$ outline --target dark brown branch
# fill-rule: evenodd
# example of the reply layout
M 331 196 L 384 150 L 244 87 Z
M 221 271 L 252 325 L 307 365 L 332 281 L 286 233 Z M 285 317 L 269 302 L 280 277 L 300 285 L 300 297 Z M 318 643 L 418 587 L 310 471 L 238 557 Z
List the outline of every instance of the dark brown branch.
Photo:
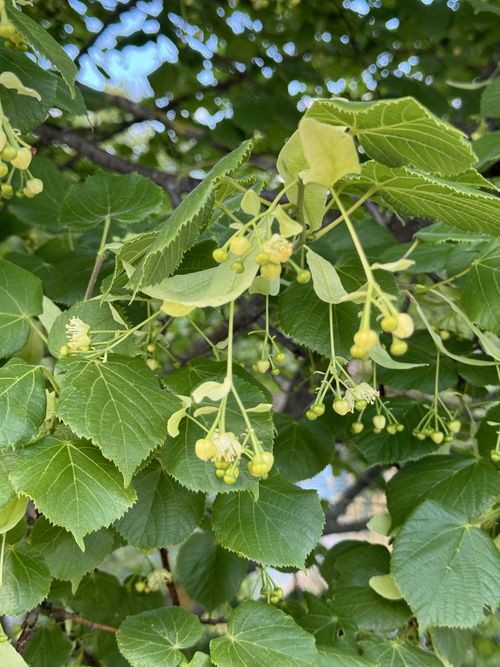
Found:
M 180 602 L 175 584 L 172 578 L 167 583 L 167 587 L 171 600 L 173 606 L 180 606 Z M 160 548 L 159 550 L 162 562 L 164 569 L 171 573 L 172 573 L 169 560 L 168 550 L 164 548 Z
M 351 486 L 346 489 L 328 512 L 326 518 L 326 527 L 328 528 L 329 524 L 338 526 L 337 519 L 346 513 L 345 512 L 354 499 L 375 481 L 382 474 L 383 467 L 378 464 L 366 470 Z
M 86 157 L 98 165 L 116 172 L 124 174 L 137 172 L 149 178 L 167 191 L 174 205 L 177 205 L 180 201 L 178 182 L 176 177 L 159 170 L 130 162 L 119 156 L 111 154 L 74 131 L 62 128 L 51 124 L 45 123 L 37 128 L 36 133 L 43 142 L 54 142 L 67 145 L 81 155 Z
M 37 606 L 27 614 L 22 624 L 21 633 L 18 638 L 15 647 L 18 653 L 22 654 L 25 650 L 26 646 L 34 631 L 40 612 L 40 606 Z
M 54 608 L 50 603 L 44 602 L 40 607 L 58 622 L 63 622 L 66 620 L 72 620 L 74 623 L 86 626 L 93 630 L 98 630 L 111 633 L 117 633 L 118 628 L 97 622 L 81 617 L 78 613 L 65 610 L 65 609 Z
M 82 57 L 87 54 L 99 38 L 110 25 L 118 21 L 121 15 L 134 8 L 137 4 L 139 0 L 130 0 L 124 4 L 117 3 L 115 9 L 109 13 L 107 17 L 103 21 L 103 25 L 100 31 L 92 35 L 88 42 L 83 47 L 76 58 L 78 64 Z
M 327 518 L 324 528 L 323 533 L 325 535 L 345 533 L 352 532 L 359 532 L 367 529 L 366 528 L 367 520 L 361 520 L 343 524 L 344 523 L 338 523 L 337 521 Z

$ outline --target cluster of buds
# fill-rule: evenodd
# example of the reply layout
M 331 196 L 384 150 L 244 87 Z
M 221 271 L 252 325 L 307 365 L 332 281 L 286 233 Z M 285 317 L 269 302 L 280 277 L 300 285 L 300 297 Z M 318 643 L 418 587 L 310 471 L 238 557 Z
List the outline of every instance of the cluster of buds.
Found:
M 248 469 L 251 475 L 257 478 L 266 479 L 272 467 L 274 460 L 272 453 L 261 450 L 255 451 L 248 450 L 240 441 L 233 432 L 227 432 L 216 430 L 205 438 L 198 439 L 195 444 L 195 452 L 198 458 L 204 461 L 211 461 L 215 466 L 215 474 L 229 485 L 235 485 L 240 473 L 240 461 L 244 453 L 251 458 L 248 464 Z
M 134 587 L 137 592 L 141 592 L 148 593 L 162 590 L 166 585 L 172 581 L 172 575 L 168 570 L 161 568 L 160 569 L 156 569 L 151 572 L 146 579 L 141 579 L 135 583 Z
M 446 408 L 445 418 L 440 415 L 437 402 L 434 402 L 417 426 L 412 431 L 413 436 L 422 441 L 429 438 L 437 445 L 451 442 L 456 434 L 461 430 L 461 422 L 452 416 Z
M 271 587 L 267 586 L 262 586 L 260 591 L 260 595 L 261 599 L 265 600 L 269 603 L 274 604 L 278 604 L 283 598 L 284 594 L 282 588 L 274 586 Z
M 14 49 L 25 51 L 29 48 L 25 40 L 17 31 L 14 25 L 10 21 L 7 15 L 3 2 L 0 2 L 0 38 L 4 38 L 4 47 Z
M 67 356 L 73 352 L 85 352 L 89 350 L 91 345 L 90 326 L 74 315 L 65 326 L 65 330 L 68 341 L 67 345 L 63 345 L 60 349 L 60 356 Z
M 406 313 L 398 313 L 391 315 L 384 315 L 381 320 L 380 324 L 383 331 L 392 334 L 392 342 L 390 348 L 390 352 L 395 356 L 400 356 L 405 354 L 408 349 L 408 345 L 404 339 L 408 338 L 413 334 L 414 328 L 414 324 L 410 315 Z M 379 341 L 377 333 L 367 325 L 364 321 L 363 325 L 354 336 L 354 343 L 350 350 L 353 358 L 364 360 L 368 358 L 370 352 L 375 348 Z
M 20 138 L 11 126 L 9 121 L 4 115 L 0 120 L 0 198 L 9 199 L 13 197 L 14 193 L 13 178 L 17 172 L 21 181 L 17 185 L 16 196 L 32 198 L 43 191 L 43 183 L 41 179 L 33 177 L 29 169 L 33 154 L 30 146 Z
M 255 261 L 260 267 L 260 275 L 270 282 L 280 277 L 284 264 L 289 261 L 293 252 L 293 244 L 280 234 L 274 234 L 264 242 L 259 241 L 260 251 L 255 256 Z M 214 260 L 218 263 L 224 263 L 229 259 L 230 255 L 234 258 L 231 264 L 231 269 L 236 273 L 243 273 L 245 265 L 245 260 L 252 250 L 254 245 L 251 239 L 243 230 L 238 230 L 224 246 L 216 248 L 212 254 Z M 311 278 L 310 272 L 302 269 L 290 261 L 297 273 L 297 281 L 302 284 L 309 282 Z

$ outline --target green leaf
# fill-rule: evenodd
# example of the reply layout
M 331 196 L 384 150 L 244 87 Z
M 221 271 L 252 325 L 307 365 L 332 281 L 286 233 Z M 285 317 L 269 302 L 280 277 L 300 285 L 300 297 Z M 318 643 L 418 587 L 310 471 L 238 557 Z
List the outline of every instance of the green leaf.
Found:
M 470 659 L 473 651 L 473 631 L 470 630 L 443 628 L 436 627 L 431 629 L 432 644 L 435 652 L 446 667 L 461 667 L 466 660 Z
M 359 158 L 352 136 L 344 131 L 348 128 L 331 126 L 315 120 L 306 116 L 299 122 L 299 132 L 303 151 L 308 167 L 299 174 L 305 184 L 314 183 L 330 188 L 345 175 L 360 172 Z
M 465 185 L 441 179 L 402 167 L 393 169 L 371 161 L 363 165 L 361 177 L 357 183 L 363 184 L 363 189 L 374 187 L 376 191 L 371 198 L 383 206 L 403 215 L 420 216 L 443 222 L 453 227 L 467 231 L 482 232 L 496 236 L 500 236 L 500 226 L 498 222 L 500 211 L 500 198 Z
M 99 622 L 115 626 L 119 625 L 127 616 L 136 614 L 149 609 L 155 609 L 165 604 L 164 595 L 159 591 L 149 593 L 136 591 L 135 587 L 138 577 L 133 575 L 127 578 L 122 585 L 116 577 L 106 572 L 97 570 L 84 578 L 74 596 L 67 595 L 62 601 L 64 606 L 69 606 L 79 612 L 83 616 Z
M 210 653 L 212 661 L 219 667 L 248 667 L 253 664 L 262 667 L 310 667 L 317 664 L 317 651 L 313 637 L 298 626 L 292 618 L 273 606 L 260 602 L 248 601 L 239 605 L 232 613 L 228 623 L 228 635 L 211 640 Z
M 311 478 L 324 469 L 328 464 L 334 452 L 334 434 L 325 421 L 320 419 L 312 422 L 304 418 L 297 421 L 285 413 L 277 413 L 275 417 L 275 424 L 278 431 L 274 445 L 274 453 L 277 466 L 285 477 L 292 482 Z
M 29 662 L 30 667 L 63 667 L 73 650 L 73 644 L 64 633 L 60 626 L 54 623 L 43 626 L 37 627 L 34 637 L 29 642 L 23 654 Z
M 484 617 L 484 608 L 487 604 L 494 610 L 500 601 L 500 557 L 492 541 L 486 533 L 469 523 L 467 517 L 460 512 L 445 508 L 429 499 L 418 507 L 405 524 L 396 539 L 392 559 L 392 570 L 399 588 L 415 614 L 422 632 L 431 625 L 465 628 L 476 626 Z
M 3 507 L 16 496 L 15 492 L 9 480 L 9 474 L 15 463 L 18 454 L 12 450 L 4 450 L 0 459 L 0 507 Z
M 13 645 L 8 642 L 9 641 L 5 641 L 0 644 L 0 664 L 3 664 L 9 667 L 29 667 L 20 654 L 16 650 Z
M 433 655 L 416 646 L 398 639 L 390 641 L 374 637 L 374 638 L 361 641 L 360 644 L 363 650 L 363 655 L 372 660 L 380 667 L 442 667 L 441 662 Z
M 190 420 L 185 419 L 180 426 L 180 433 L 176 438 L 168 437 L 160 453 L 160 459 L 167 472 L 185 487 L 194 491 L 202 491 L 206 493 L 225 493 L 247 489 L 256 491 L 259 483 L 247 472 L 245 464 L 241 466 L 239 477 L 235 485 L 229 486 L 216 476 L 213 463 L 200 460 L 195 454 L 195 441 L 205 436 L 203 430 Z M 200 382 L 208 378 L 212 381 L 221 381 L 225 378 L 221 371 L 221 366 L 211 364 L 206 367 L 207 371 L 201 374 L 198 368 L 191 368 L 178 372 L 167 379 L 166 386 L 179 395 L 189 395 Z M 251 408 L 268 400 L 261 387 L 235 376 L 233 380 L 245 408 Z M 251 418 L 252 424 L 258 439 L 262 442 L 264 449 L 271 450 L 274 436 L 272 417 L 270 413 L 252 413 Z M 246 425 L 233 395 L 227 397 L 226 422 L 226 429 L 238 436 L 246 431 Z M 213 423 L 214 414 L 199 415 L 198 419 L 208 427 Z M 215 406 L 211 401 L 205 400 L 196 407 Z
M 473 147 L 478 159 L 476 166 L 478 170 L 485 171 L 500 160 L 500 131 L 486 133 L 478 139 L 473 142 Z
M 348 125 L 369 156 L 382 163 L 391 166 L 411 165 L 439 175 L 459 174 L 474 166 L 475 158 L 469 143 L 463 133 L 439 119 L 413 98 L 406 97 L 396 100 L 386 100 L 371 102 L 349 102 L 345 100 L 317 100 L 307 112 L 305 116 L 332 125 Z
M 30 226 L 41 227 L 51 232 L 56 233 L 64 229 L 58 222 L 61 205 L 71 185 L 71 179 L 50 160 L 35 156 L 30 166 L 30 170 L 34 176 L 42 179 L 44 184 L 43 192 L 32 198 L 13 199 L 9 204 L 9 210 L 22 222 Z
M 6 357 L 19 350 L 26 344 L 31 330 L 29 318 L 42 312 L 42 285 L 40 280 L 32 274 L 0 258 L 0 357 Z
M 21 614 L 33 608 L 47 596 L 50 587 L 51 579 L 47 566 L 43 557 L 38 551 L 23 541 L 13 545 L 6 544 L 3 565 L 3 578 L 0 590 L 0 613 L 7 615 Z
M 329 306 L 316 297 L 313 285 L 300 285 L 295 283 L 279 294 L 278 302 L 278 311 L 280 328 L 286 335 L 297 343 L 328 357 L 330 356 L 329 324 Z M 354 334 L 360 324 L 357 316 L 358 308 L 354 304 L 344 303 L 332 307 L 333 317 L 335 350 L 338 355 L 348 357 Z
M 320 659 L 318 667 L 381 667 L 376 663 L 371 661 L 366 658 L 354 653 L 350 653 L 338 648 L 322 646 L 319 650 L 319 655 Z
M 419 504 L 427 500 L 431 500 L 465 514 L 470 519 L 475 518 L 490 505 L 498 494 L 500 486 L 500 472 L 489 460 L 435 455 L 406 464 L 387 484 L 387 496 L 388 508 L 393 521 L 393 527 L 402 524 Z
M 167 420 L 180 406 L 180 400 L 160 388 L 158 378 L 149 369 L 143 360 L 111 354 L 105 362 L 94 360 L 71 360 L 63 365 L 58 376 L 61 386 L 61 390 L 56 413 L 78 436 L 90 439 L 98 445 L 106 458 L 111 459 L 123 474 L 126 485 L 130 482 L 132 476 L 139 465 L 155 447 L 161 444 L 167 432 Z
M 188 664 L 188 667 L 212 667 L 213 665 L 208 655 L 199 651 L 196 651 L 191 660 Z
M 335 586 L 335 597 L 334 604 L 336 613 L 342 618 L 348 619 L 361 628 L 379 631 L 389 631 L 403 626 L 411 615 L 411 611 L 403 601 L 388 600 L 378 594 L 370 585 L 371 578 L 376 576 L 385 575 L 389 572 L 390 564 L 390 553 L 384 546 L 360 542 L 359 546 L 355 546 L 336 558 L 334 567 L 340 574 Z
M 481 116 L 484 118 L 500 118 L 500 77 L 497 77 L 492 80 L 484 90 L 481 96 L 480 106 Z
M 164 472 L 158 463 L 154 462 L 134 477 L 133 483 L 137 493 L 137 500 L 133 507 L 115 524 L 115 528 L 131 545 L 142 548 L 164 547 L 182 542 L 201 522 L 204 510 L 205 499 L 202 494 L 189 491 Z
M 90 327 L 91 344 L 99 349 L 96 344 L 111 341 L 126 331 L 126 326 L 121 322 L 117 322 L 113 315 L 110 304 L 96 299 L 77 303 L 61 313 L 54 322 L 49 332 L 48 343 L 49 350 L 54 357 L 60 358 L 60 347 L 68 344 L 68 337 L 66 331 L 66 326 L 73 317 L 79 318 Z M 138 350 L 133 340 L 133 335 L 116 345 L 114 350 L 124 354 L 136 354 Z
M 231 601 L 238 591 L 247 571 L 247 562 L 218 545 L 211 533 L 205 532 L 196 532 L 184 542 L 178 554 L 176 568 L 176 576 L 190 597 L 201 604 L 209 611 L 213 610 L 224 602 Z
M 247 141 L 219 161 L 196 188 L 190 192 L 160 229 L 156 238 L 152 243 L 139 264 L 130 282 L 130 288 L 137 289 L 157 284 L 172 274 L 180 263 L 186 250 L 192 246 L 206 226 L 214 204 L 214 192 L 217 185 L 223 177 L 236 171 L 249 156 L 252 148 L 252 141 Z
M 10 90 L 0 85 L 0 100 L 3 111 L 8 118 L 15 119 L 15 127 L 24 133 L 31 130 L 45 120 L 51 107 L 55 106 L 57 79 L 51 74 L 43 70 L 29 59 L 24 53 L 9 49 L 0 48 L 0 71 L 10 70 L 20 79 L 22 83 L 36 91 L 41 97 L 40 101 L 33 98 L 18 95 L 15 90 Z
M 385 431 L 379 434 L 373 433 L 370 428 L 366 428 L 359 438 L 352 440 L 369 464 L 379 463 L 384 464 L 390 464 L 419 459 L 436 451 L 436 446 L 431 439 L 420 441 L 411 433 L 425 414 L 424 405 L 404 398 L 396 398 L 391 400 L 390 407 L 399 422 L 404 425 L 404 430 L 395 434 L 389 434 Z M 371 425 L 371 419 L 375 412 L 368 407 L 365 417 L 366 423 Z
M 19 359 L 10 359 L 0 370 L 0 416 L 0 446 L 13 446 L 34 436 L 45 419 L 46 411 L 46 396 L 43 370 L 39 367 L 30 365 Z
M 33 498 L 36 506 L 51 522 L 63 527 L 72 533 L 81 549 L 84 549 L 84 536 L 97 529 L 108 525 L 122 515 L 135 499 L 135 491 L 130 487 L 125 489 L 122 484 L 121 476 L 113 465 L 105 459 L 96 447 L 87 442 L 70 440 L 60 436 L 47 436 L 33 445 L 29 445 L 20 452 L 18 461 L 10 477 L 15 490 Z
M 180 649 L 191 647 L 199 641 L 203 634 L 203 628 L 197 617 L 181 608 L 171 608 L 148 611 L 127 618 L 121 625 L 117 635 L 117 642 L 120 650 L 133 667 L 177 667 L 183 658 Z
M 124 224 L 128 224 L 143 220 L 158 210 L 164 203 L 165 196 L 163 190 L 148 179 L 136 173 L 121 175 L 100 171 L 89 177 L 84 182 L 73 186 L 63 201 L 60 213 L 59 223 L 73 231 L 79 231 L 92 228 L 102 223 L 107 219 Z
M 60 580 L 70 581 L 74 593 L 85 575 L 100 565 L 113 549 L 114 545 L 114 538 L 112 533 L 104 528 L 86 535 L 83 540 L 85 551 L 81 550 L 72 535 L 63 528 L 51 525 L 42 515 L 37 520 L 32 530 L 31 537 L 31 544 L 45 557 L 51 576 Z
M 405 369 L 405 373 L 400 373 L 401 369 L 388 367 L 388 365 L 381 364 L 382 368 L 378 369 L 377 374 L 381 383 L 401 391 L 405 391 L 410 387 L 425 393 L 434 393 L 435 374 L 437 359 L 437 352 L 428 333 L 421 330 L 415 332 L 409 341 L 408 350 L 405 354 L 398 358 L 399 363 L 406 363 L 411 366 Z M 457 381 L 457 374 L 454 362 L 448 358 L 440 356 L 439 390 L 442 391 L 455 386 Z
M 75 81 L 78 71 L 76 66 L 63 49 L 49 33 L 38 23 L 22 12 L 17 10 L 12 4 L 6 3 L 5 7 L 8 17 L 17 30 L 34 49 L 42 56 L 52 63 L 53 65 L 61 74 L 69 88 L 73 97 L 75 94 Z
M 469 318 L 480 327 L 498 334 L 500 333 L 500 309 L 492 307 L 498 296 L 500 289 L 500 241 L 489 243 L 486 251 L 473 261 L 467 277 L 467 281 L 462 294 L 462 303 Z
M 249 492 L 232 493 L 218 496 L 213 506 L 212 523 L 215 535 L 219 543 L 226 548 L 252 560 L 274 566 L 293 566 L 299 568 L 304 567 L 305 559 L 317 543 L 321 535 L 324 522 L 324 515 L 317 492 L 301 489 L 289 483 L 278 474 L 274 474 L 266 481 L 260 483 L 258 500 Z

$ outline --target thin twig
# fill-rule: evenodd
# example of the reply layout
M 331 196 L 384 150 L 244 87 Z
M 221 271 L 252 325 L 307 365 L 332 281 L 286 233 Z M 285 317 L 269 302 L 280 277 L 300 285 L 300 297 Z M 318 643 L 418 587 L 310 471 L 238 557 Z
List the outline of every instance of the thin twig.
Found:
M 48 612 L 50 616 L 54 618 L 57 622 L 62 622 L 66 620 L 72 620 L 74 623 L 86 626 L 93 630 L 98 630 L 111 633 L 117 633 L 118 628 L 90 620 L 80 616 L 78 613 L 65 610 L 65 609 L 54 608 L 49 603 L 45 602 L 42 606 L 43 610 Z
M 172 578 L 167 583 L 167 587 L 171 600 L 173 606 L 180 606 L 180 602 L 175 584 Z M 170 565 L 168 551 L 166 548 L 160 548 L 159 550 L 162 562 L 164 569 L 171 573 L 172 571 Z

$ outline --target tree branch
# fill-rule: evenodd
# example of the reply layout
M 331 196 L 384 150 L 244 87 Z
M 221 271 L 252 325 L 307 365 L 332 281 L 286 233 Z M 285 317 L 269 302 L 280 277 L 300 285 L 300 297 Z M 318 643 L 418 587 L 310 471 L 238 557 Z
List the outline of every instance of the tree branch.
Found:
M 23 653 L 29 640 L 33 633 L 41 610 L 40 605 L 38 605 L 26 615 L 21 628 L 21 633 L 18 638 L 15 647 L 17 652 L 21 654 Z
M 176 586 L 172 578 L 170 581 L 167 581 L 167 587 L 171 600 L 173 606 L 180 606 L 180 602 L 177 591 Z M 168 550 L 165 548 L 160 548 L 159 550 L 162 562 L 164 569 L 171 573 L 172 572 L 169 560 Z
M 337 522 L 338 518 L 344 515 L 349 506 L 355 498 L 374 482 L 380 475 L 384 468 L 378 464 L 366 470 L 351 486 L 345 490 L 326 515 L 325 533 L 338 532 L 347 532 L 338 530 L 343 526 Z
M 74 131 L 62 128 L 45 122 L 36 129 L 36 133 L 42 141 L 64 144 L 73 149 L 82 156 L 86 157 L 98 165 L 119 173 L 126 174 L 136 172 L 149 178 L 167 191 L 174 205 L 178 205 L 180 201 L 179 190 L 186 191 L 186 184 L 194 185 L 190 179 L 184 179 L 182 188 L 179 188 L 179 183 L 176 177 L 156 169 L 130 162 L 119 156 L 111 154 Z M 188 186 L 187 190 L 192 189 Z
M 100 630 L 105 632 L 114 633 L 118 632 L 118 628 L 97 622 L 81 617 L 78 613 L 69 611 L 64 609 L 54 608 L 49 602 L 45 601 L 40 607 L 58 622 L 63 622 L 66 620 L 72 620 L 74 623 L 86 626 L 93 630 Z

